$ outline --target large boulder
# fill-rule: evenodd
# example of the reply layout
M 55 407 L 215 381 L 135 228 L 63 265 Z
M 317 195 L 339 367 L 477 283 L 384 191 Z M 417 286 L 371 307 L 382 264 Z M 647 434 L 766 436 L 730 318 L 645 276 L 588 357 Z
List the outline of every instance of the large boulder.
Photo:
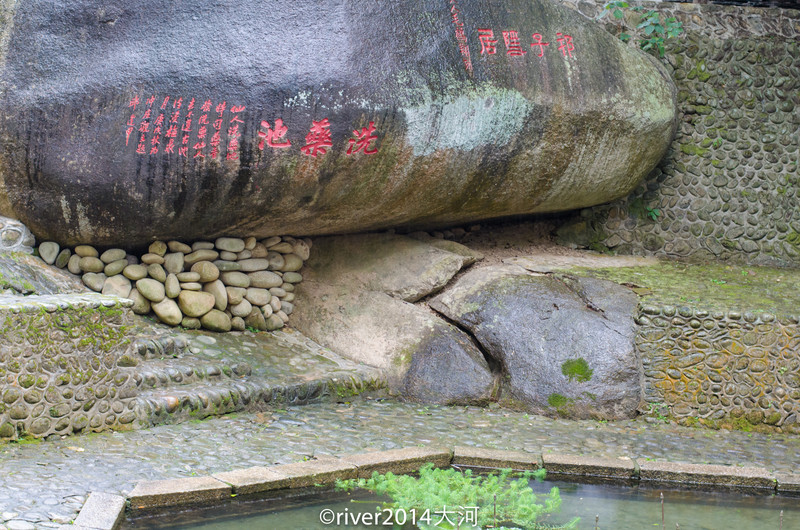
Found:
M 322 238 L 315 240 L 314 251 L 304 267 L 304 280 L 296 286 L 297 305 L 292 315 L 292 325 L 311 339 L 345 357 L 380 369 L 388 382 L 391 391 L 407 399 L 431 403 L 452 404 L 485 403 L 495 395 L 498 378 L 491 370 L 486 359 L 467 334 L 424 308 L 408 303 L 437 291 L 459 271 L 464 263 L 474 259 L 464 246 L 461 254 L 455 254 L 407 237 L 387 234 Z
M 513 264 L 473 270 L 462 276 L 453 287 L 430 302 L 430 307 L 470 331 L 486 352 L 500 364 L 505 374 L 501 395 L 502 402 L 537 413 L 575 418 L 620 419 L 635 416 L 640 399 L 640 362 L 634 343 L 637 297 L 628 289 L 609 281 L 555 274 L 534 275 Z
M 38 237 L 66 244 L 87 243 L 133 247 L 156 238 L 189 240 L 242 232 L 260 236 L 284 233 L 315 235 L 367 230 L 396 225 L 428 227 L 520 214 L 566 210 L 602 203 L 626 195 L 661 158 L 674 132 L 674 87 L 663 69 L 648 56 L 621 43 L 597 24 L 551 0 L 483 0 L 352 2 L 329 0 L 247 0 L 225 3 L 130 0 L 51 2 L 22 0 L 4 4 L 0 41 L 0 213 L 24 221 Z

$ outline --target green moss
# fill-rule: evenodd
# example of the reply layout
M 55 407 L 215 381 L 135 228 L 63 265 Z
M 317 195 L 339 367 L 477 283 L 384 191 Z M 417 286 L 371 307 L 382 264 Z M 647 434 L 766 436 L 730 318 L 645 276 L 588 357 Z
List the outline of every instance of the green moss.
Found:
M 698 146 L 694 144 L 683 144 L 680 148 L 683 153 L 688 155 L 697 156 L 701 156 L 708 152 L 708 149 L 703 148 Z
M 559 408 L 563 408 L 569 404 L 570 400 L 564 396 L 560 394 L 555 393 L 548 396 L 548 404 L 553 407 L 558 409 Z
M 641 267 L 575 268 L 562 269 L 564 272 L 610 280 L 622 284 L 631 284 L 637 286 L 636 292 L 640 295 L 642 304 L 698 307 L 707 310 L 739 310 L 763 311 L 781 314 L 796 314 L 800 305 L 800 270 L 763 267 L 718 264 L 696 264 L 664 261 L 652 266 Z
M 590 368 L 586 360 L 582 358 L 575 359 L 571 359 L 563 363 L 561 368 L 562 374 L 566 376 L 570 381 L 585 382 L 590 380 L 593 374 L 593 369 Z

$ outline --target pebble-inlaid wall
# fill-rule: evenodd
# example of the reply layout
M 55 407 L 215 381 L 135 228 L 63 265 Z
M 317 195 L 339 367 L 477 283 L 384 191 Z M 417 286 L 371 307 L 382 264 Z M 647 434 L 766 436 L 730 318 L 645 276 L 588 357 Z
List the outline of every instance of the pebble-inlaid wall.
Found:
M 98 431 L 113 427 L 119 428 L 135 420 L 131 399 L 136 396 L 136 384 L 132 377 L 135 361 L 126 354 L 130 340 L 126 335 L 133 318 L 127 301 L 103 297 L 80 295 L 59 295 L 61 296 L 27 298 L 20 302 L 3 300 L 0 310 L 4 333 L 0 334 L 0 439 L 26 434 L 38 437 L 88 430 Z
M 792 265 L 800 264 L 800 173 L 798 166 L 800 143 L 800 10 L 668 3 L 643 4 L 682 21 L 687 33 L 667 45 L 666 60 L 678 89 L 679 130 L 666 157 L 633 194 L 612 204 L 583 210 L 580 218 L 560 232 L 563 239 L 599 249 L 606 247 L 620 253 L 708 259 L 732 259 L 749 263 Z M 566 1 L 591 17 L 599 11 L 597 3 Z
M 712 312 L 688 308 L 644 306 L 637 320 L 639 327 L 635 341 L 643 359 L 643 390 L 646 414 L 672 418 L 684 424 L 701 423 L 713 427 L 724 426 L 748 430 L 754 428 L 768 429 L 773 427 L 792 432 L 800 432 L 800 359 L 797 354 L 800 343 L 800 328 L 797 317 L 778 317 L 766 313 Z

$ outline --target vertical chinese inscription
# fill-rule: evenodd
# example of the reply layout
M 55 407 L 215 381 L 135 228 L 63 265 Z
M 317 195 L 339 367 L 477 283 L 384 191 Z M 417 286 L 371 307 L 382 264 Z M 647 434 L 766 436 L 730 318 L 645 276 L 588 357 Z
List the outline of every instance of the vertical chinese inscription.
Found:
M 455 30 L 456 39 L 466 70 L 471 74 L 473 69 L 468 42 L 463 22 L 461 19 L 460 11 L 457 5 L 457 0 L 449 0 L 450 6 L 451 17 Z

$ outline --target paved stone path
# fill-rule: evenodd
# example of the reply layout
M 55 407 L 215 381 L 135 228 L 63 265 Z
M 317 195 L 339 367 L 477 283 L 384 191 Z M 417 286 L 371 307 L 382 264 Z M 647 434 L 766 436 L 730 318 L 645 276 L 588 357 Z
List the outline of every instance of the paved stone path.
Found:
M 611 423 L 557 420 L 494 408 L 442 407 L 399 403 L 389 400 L 358 400 L 352 403 L 320 403 L 263 413 L 243 414 L 131 432 L 92 434 L 33 444 L 7 444 L 0 447 L 0 529 L 53 528 L 75 517 L 90 490 L 126 495 L 138 481 L 204 475 L 233 469 L 298 461 L 308 456 L 336 455 L 427 444 L 468 445 L 546 453 L 551 451 L 592 456 L 620 456 L 700 463 L 760 465 L 772 471 L 794 471 L 800 463 L 800 436 L 714 431 L 648 423 L 640 420 Z

